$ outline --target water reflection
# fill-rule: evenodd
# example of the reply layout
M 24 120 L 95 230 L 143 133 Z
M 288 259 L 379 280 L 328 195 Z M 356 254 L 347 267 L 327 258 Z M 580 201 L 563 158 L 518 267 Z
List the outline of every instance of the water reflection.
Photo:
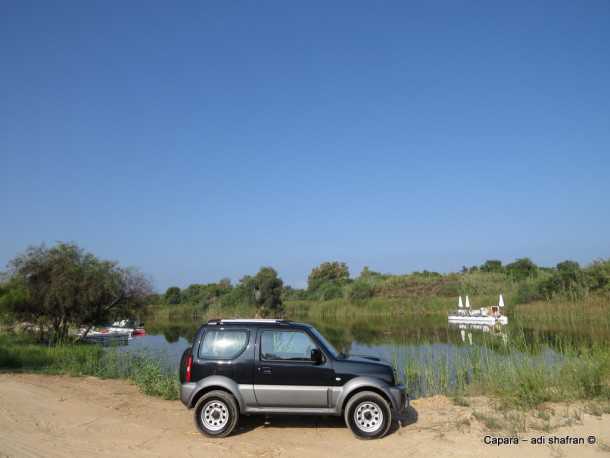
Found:
M 508 333 L 506 327 L 500 324 L 491 325 L 479 324 L 457 324 L 449 323 L 449 327 L 458 329 L 462 343 L 468 343 L 469 345 L 473 345 L 473 335 L 482 334 L 486 334 L 500 338 L 505 345 L 508 343 Z
M 532 348 L 541 345 L 560 349 L 568 345 L 578 346 L 585 345 L 590 346 L 597 342 L 607 342 L 610 337 L 607 333 L 598 333 L 574 329 L 561 331 L 547 330 L 521 326 L 515 319 L 507 326 L 496 325 L 448 324 L 446 316 L 432 315 L 433 316 L 393 317 L 376 317 L 352 319 L 315 319 L 309 318 L 300 320 L 313 324 L 339 351 L 346 352 L 355 344 L 373 348 L 385 345 L 416 345 L 438 343 L 457 345 L 494 345 L 494 341 L 499 341 L 505 344 L 509 342 Z M 147 319 L 146 330 L 149 335 L 163 336 L 165 344 L 173 344 L 182 339 L 191 342 L 201 323 L 206 320 L 202 318 L 197 320 L 178 320 L 170 322 L 157 322 L 153 319 Z

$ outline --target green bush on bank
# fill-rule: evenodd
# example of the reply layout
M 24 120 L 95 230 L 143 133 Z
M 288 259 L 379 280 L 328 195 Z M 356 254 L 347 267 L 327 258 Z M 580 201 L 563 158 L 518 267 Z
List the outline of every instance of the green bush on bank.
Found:
M 36 372 L 51 374 L 63 374 L 75 376 L 94 376 L 104 378 L 127 379 L 135 383 L 144 394 L 169 399 L 179 399 L 179 383 L 175 374 L 162 367 L 159 362 L 145 356 L 120 352 L 115 349 L 104 349 L 97 346 L 85 344 L 71 344 L 52 346 L 47 346 L 36 344 L 28 337 L 8 334 L 1 334 L 0 339 L 0 370 Z

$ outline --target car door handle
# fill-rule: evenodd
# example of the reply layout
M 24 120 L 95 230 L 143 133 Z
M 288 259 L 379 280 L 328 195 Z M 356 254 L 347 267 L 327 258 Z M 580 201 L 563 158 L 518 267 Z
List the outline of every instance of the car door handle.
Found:
M 263 374 L 271 374 L 272 372 L 272 371 L 271 367 L 270 367 L 262 366 L 264 367 L 260 367 L 259 370 L 262 371 Z

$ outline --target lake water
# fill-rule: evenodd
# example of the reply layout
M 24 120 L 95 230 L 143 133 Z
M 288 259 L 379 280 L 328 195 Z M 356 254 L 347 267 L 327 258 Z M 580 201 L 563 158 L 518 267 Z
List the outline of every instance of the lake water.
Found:
M 497 361 L 507 357 L 507 353 L 515 357 L 515 347 L 524 349 L 517 353 L 537 364 L 550 365 L 561 363 L 563 357 L 562 350 L 567 343 L 573 345 L 592 344 L 595 338 L 585 329 L 571 332 L 528 328 L 512 321 L 509 325 L 492 327 L 478 326 L 473 327 L 449 325 L 445 316 L 424 317 L 420 316 L 378 317 L 352 320 L 322 319 L 315 320 L 307 319 L 300 320 L 313 324 L 338 350 L 348 354 L 362 354 L 380 357 L 394 364 L 402 375 L 411 374 L 411 390 L 415 396 L 442 391 L 442 387 L 454 383 L 459 363 L 476 352 L 479 358 L 482 353 L 485 359 Z M 163 324 L 150 320 L 146 322 L 147 336 L 132 338 L 127 346 L 118 348 L 122 351 L 147 355 L 159 360 L 168 371 L 177 371 L 181 354 L 190 344 L 203 319 L 177 321 Z M 603 333 L 597 337 L 608 341 L 608 335 Z

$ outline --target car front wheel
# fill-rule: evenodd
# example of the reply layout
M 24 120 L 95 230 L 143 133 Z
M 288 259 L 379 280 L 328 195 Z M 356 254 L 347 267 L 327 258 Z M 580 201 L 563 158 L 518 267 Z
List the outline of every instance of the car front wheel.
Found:
M 369 391 L 365 391 L 356 394 L 348 401 L 344 414 L 346 423 L 349 427 L 355 436 L 361 439 L 374 439 L 383 437 L 389 429 L 392 421 L 390 407 L 387 401 L 377 393 Z
M 198 401 L 194 410 L 194 416 L 195 422 L 200 432 L 209 437 L 226 437 L 232 432 L 237 423 L 239 412 L 236 401 L 232 395 L 224 391 L 216 390 L 205 394 Z

